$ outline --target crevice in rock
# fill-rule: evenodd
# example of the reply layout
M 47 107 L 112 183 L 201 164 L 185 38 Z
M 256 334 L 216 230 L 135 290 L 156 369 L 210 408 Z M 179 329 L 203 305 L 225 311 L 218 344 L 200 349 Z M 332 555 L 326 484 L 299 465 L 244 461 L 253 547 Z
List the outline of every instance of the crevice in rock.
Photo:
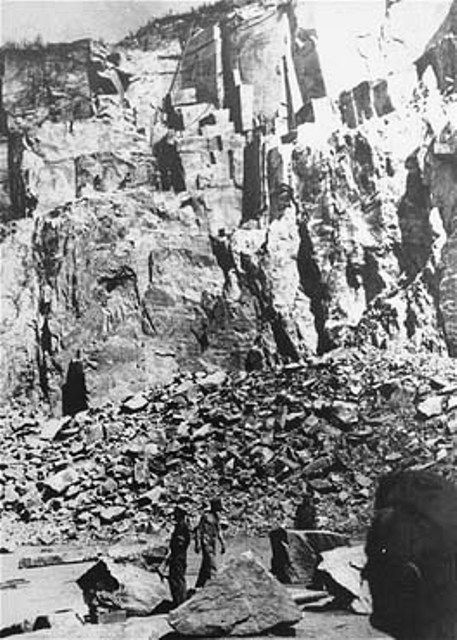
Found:
M 153 321 L 146 304 L 142 299 L 141 306 L 141 311 L 142 315 L 141 322 L 142 330 L 144 334 L 149 336 L 153 336 L 157 334 L 157 330 Z
M 26 194 L 25 185 L 22 173 L 22 161 L 24 149 L 22 134 L 16 131 L 11 131 L 8 136 L 8 169 L 9 185 L 11 208 L 11 219 L 19 219 L 25 217 L 26 213 Z
M 397 212 L 401 237 L 400 268 L 407 276 L 408 282 L 412 281 L 425 266 L 430 258 L 433 241 L 433 230 L 430 221 L 431 204 L 429 187 L 424 183 L 422 172 L 417 159 L 417 152 L 413 152 L 406 160 L 406 167 L 408 171 L 405 194 L 400 202 Z
M 77 319 L 81 319 L 81 311 L 79 302 L 78 289 L 78 268 L 76 258 L 76 254 L 73 250 L 72 257 L 72 268 L 71 281 L 70 288 L 71 306 Z
M 294 361 L 298 361 L 300 356 L 297 349 L 289 335 L 288 331 L 284 325 L 284 320 L 279 312 L 274 312 L 270 320 L 270 324 L 277 347 L 278 351 L 283 358 Z
M 316 261 L 313 255 L 313 249 L 306 222 L 302 222 L 299 226 L 300 239 L 300 243 L 297 256 L 297 265 L 301 286 L 306 296 L 310 299 L 311 305 L 311 310 L 314 316 L 314 323 L 318 338 L 317 353 L 322 354 L 334 348 L 334 344 L 329 337 L 325 326 L 327 318 L 327 307 L 329 295 L 327 288 L 322 279 L 320 271 Z
M 35 354 L 38 373 L 38 380 L 41 391 L 46 401 L 49 401 L 50 389 L 48 375 L 49 375 L 45 344 L 42 343 L 43 336 L 38 327 L 38 322 L 35 322 L 36 356 Z
M 229 282 L 229 272 L 233 269 L 237 270 L 230 245 L 230 239 L 226 235 L 224 230 L 220 230 L 218 236 L 209 236 L 212 251 L 220 268 L 223 272 L 226 284 Z
M 362 279 L 365 292 L 367 305 L 384 289 L 385 284 L 379 273 L 379 267 L 376 258 L 375 251 L 365 247 L 364 254 L 363 264 L 361 272 Z
M 203 353 L 208 349 L 210 345 L 208 335 L 208 322 L 206 318 L 201 318 L 199 323 L 191 326 L 190 330 L 192 334 L 193 334 L 199 345 L 201 353 Z
M 126 265 L 122 265 L 111 273 L 104 276 L 99 277 L 98 283 L 104 286 L 109 294 L 118 287 L 124 286 L 128 283 L 132 283 L 134 287 L 138 302 L 139 302 L 139 294 L 137 286 L 137 277 L 132 268 Z

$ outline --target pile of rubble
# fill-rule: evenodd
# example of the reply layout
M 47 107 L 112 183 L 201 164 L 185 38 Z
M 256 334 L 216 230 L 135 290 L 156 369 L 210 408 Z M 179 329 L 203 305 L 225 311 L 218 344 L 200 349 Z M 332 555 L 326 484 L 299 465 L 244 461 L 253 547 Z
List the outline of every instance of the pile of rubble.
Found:
M 263 534 L 274 526 L 289 526 L 305 486 L 313 491 L 316 500 L 319 526 L 352 535 L 362 532 L 367 523 L 375 483 L 380 474 L 395 469 L 432 467 L 452 477 L 454 457 L 454 434 L 457 430 L 457 376 L 450 361 L 406 352 L 390 352 L 367 348 L 360 350 L 337 350 L 325 356 L 268 370 L 228 374 L 218 371 L 179 375 L 173 383 L 126 399 L 121 404 L 94 407 L 71 418 L 47 418 L 18 404 L 1 411 L 3 453 L 0 475 L 4 535 L 20 542 L 49 544 L 67 540 L 94 541 L 154 531 L 170 521 L 175 500 L 186 500 L 193 517 L 214 492 L 224 496 L 229 533 Z

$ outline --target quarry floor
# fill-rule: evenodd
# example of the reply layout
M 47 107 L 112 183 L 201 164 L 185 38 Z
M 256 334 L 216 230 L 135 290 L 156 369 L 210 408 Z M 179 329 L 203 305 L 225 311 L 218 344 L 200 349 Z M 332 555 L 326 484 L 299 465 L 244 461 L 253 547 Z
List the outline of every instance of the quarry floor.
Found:
M 41 568 L 18 569 L 19 558 L 40 554 L 69 550 L 69 547 L 20 547 L 12 553 L 0 555 L 0 582 L 15 579 L 21 579 L 27 582 L 10 589 L 0 588 L 1 628 L 40 615 L 55 615 L 51 620 L 53 628 L 20 634 L 21 640 L 153 640 L 166 637 L 170 640 L 175 636 L 168 624 L 166 615 L 159 615 L 143 618 L 130 618 L 126 621 L 99 625 L 82 624 L 77 621 L 75 613 L 82 618 L 87 611 L 79 589 L 75 582 L 93 563 L 83 563 L 49 566 Z M 340 611 L 312 611 L 306 610 L 302 619 L 289 636 L 297 639 L 338 640 L 363 640 L 389 637 L 370 627 L 368 617 Z M 269 544 L 266 538 L 252 539 L 239 537 L 228 541 L 227 555 L 236 555 L 251 548 L 269 566 Z M 188 587 L 193 586 L 198 571 L 199 559 L 192 549 L 189 554 Z M 81 547 L 72 546 L 71 550 L 81 550 Z M 62 613 L 69 610 L 68 614 Z

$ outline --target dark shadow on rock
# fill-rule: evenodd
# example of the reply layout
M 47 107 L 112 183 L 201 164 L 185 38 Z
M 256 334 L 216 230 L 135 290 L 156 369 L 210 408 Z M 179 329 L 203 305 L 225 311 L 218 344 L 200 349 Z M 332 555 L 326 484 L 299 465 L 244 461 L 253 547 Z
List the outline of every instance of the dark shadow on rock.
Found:
M 282 637 L 296 637 L 296 629 L 288 625 L 278 625 L 272 629 L 268 633 L 268 635 L 272 635 Z

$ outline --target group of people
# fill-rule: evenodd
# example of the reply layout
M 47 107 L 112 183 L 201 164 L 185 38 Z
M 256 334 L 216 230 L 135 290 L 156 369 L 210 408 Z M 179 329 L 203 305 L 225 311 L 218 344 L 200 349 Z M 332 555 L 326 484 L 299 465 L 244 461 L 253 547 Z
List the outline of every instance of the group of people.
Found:
M 168 567 L 168 579 L 174 607 L 177 607 L 187 599 L 187 583 L 186 579 L 187 563 L 187 552 L 191 541 L 192 533 L 188 520 L 188 515 L 184 506 L 176 505 L 174 512 L 175 524 L 171 537 L 169 551 L 164 561 L 164 565 Z M 194 531 L 195 545 L 195 551 L 202 554 L 201 564 L 195 588 L 203 587 L 208 580 L 214 576 L 217 570 L 216 559 L 218 541 L 223 555 L 225 551 L 225 545 L 221 530 L 220 519 L 220 514 L 223 508 L 221 498 L 212 498 L 209 504 L 209 510 L 202 515 L 197 526 Z

